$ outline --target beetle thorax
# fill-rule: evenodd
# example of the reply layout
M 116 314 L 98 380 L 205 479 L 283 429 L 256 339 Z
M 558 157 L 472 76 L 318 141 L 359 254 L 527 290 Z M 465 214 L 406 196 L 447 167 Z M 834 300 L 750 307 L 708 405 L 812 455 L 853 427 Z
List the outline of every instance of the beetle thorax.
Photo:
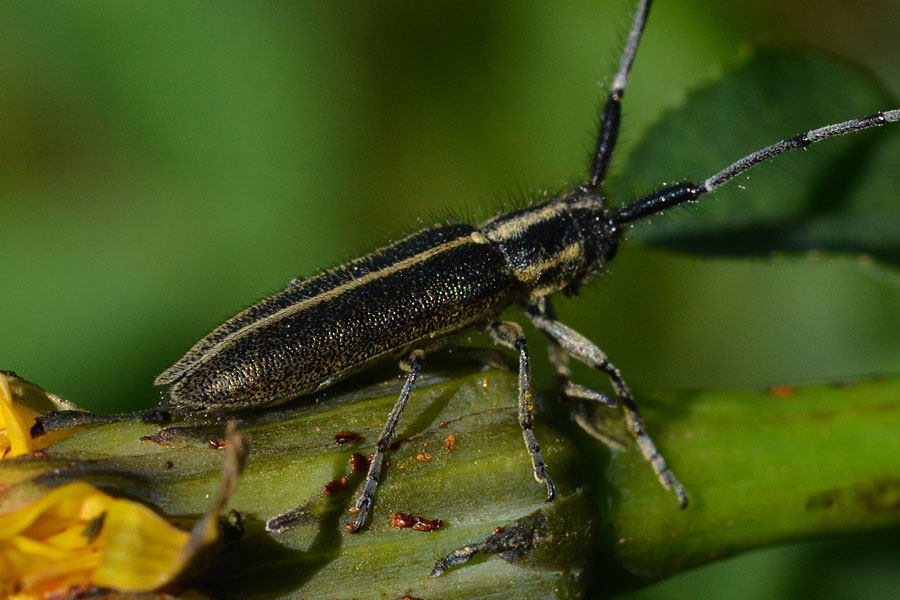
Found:
M 610 215 L 599 194 L 580 189 L 572 193 L 548 202 L 497 217 L 481 226 L 479 232 L 498 247 L 505 256 L 512 272 L 528 291 L 531 297 L 540 297 L 562 290 L 572 294 L 606 263 L 615 254 L 619 239 L 619 230 L 610 222 Z

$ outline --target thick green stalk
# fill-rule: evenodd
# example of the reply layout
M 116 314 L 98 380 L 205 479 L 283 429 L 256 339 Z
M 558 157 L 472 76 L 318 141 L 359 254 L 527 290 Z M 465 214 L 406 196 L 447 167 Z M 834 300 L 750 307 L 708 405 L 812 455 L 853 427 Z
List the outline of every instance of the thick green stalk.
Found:
M 243 416 L 239 425 L 254 443 L 241 483 L 229 506 L 244 517 L 244 536 L 228 544 L 194 585 L 218 597 L 264 598 L 441 597 L 574 597 L 587 590 L 594 596 L 632 588 L 712 559 L 767 544 L 898 524 L 900 515 L 900 379 L 759 393 L 718 392 L 640 395 L 649 430 L 689 491 L 691 506 L 679 511 L 673 495 L 659 487 L 651 470 L 633 446 L 612 452 L 564 418 L 554 427 L 543 414 L 536 432 L 561 493 L 557 502 L 544 503 L 544 487 L 534 481 L 515 417 L 515 374 L 491 371 L 424 381 L 403 422 L 368 526 L 356 535 L 344 529 L 364 473 L 350 467 L 351 454 L 369 454 L 395 396 L 396 386 L 374 386 L 311 404 Z M 223 439 L 220 422 L 178 422 L 155 441 L 145 438 L 158 433 L 158 427 L 134 422 L 87 427 L 38 456 L 0 462 L 0 510 L 66 481 L 83 479 L 152 504 L 171 517 L 195 517 L 203 512 L 216 488 L 223 454 L 214 441 Z M 497 529 L 522 532 L 527 539 L 502 557 L 481 555 L 434 578 L 427 577 L 436 560 L 459 548 L 494 535 Z M 390 515 L 401 512 L 444 522 L 432 533 L 392 527 Z M 281 533 L 265 532 L 264 521 L 299 507 L 292 528 Z M 360 435 L 342 446 L 335 440 L 341 430 Z
M 765 393 L 705 392 L 654 395 L 649 420 L 667 457 L 689 491 L 691 504 L 684 512 L 671 510 L 671 500 L 657 491 L 655 483 L 635 451 L 613 453 L 602 472 L 604 483 L 596 497 L 602 521 L 601 552 L 619 571 L 609 581 L 615 590 L 639 585 L 714 559 L 764 545 L 897 525 L 900 519 L 900 382 L 895 379 L 842 385 L 778 389 Z

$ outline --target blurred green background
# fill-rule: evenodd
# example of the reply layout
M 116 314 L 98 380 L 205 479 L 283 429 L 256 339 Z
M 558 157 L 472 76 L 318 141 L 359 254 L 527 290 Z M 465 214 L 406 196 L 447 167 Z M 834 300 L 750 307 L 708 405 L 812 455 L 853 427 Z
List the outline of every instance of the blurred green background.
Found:
M 480 220 L 543 189 L 557 190 L 583 176 L 604 84 L 608 84 L 629 26 L 630 0 L 598 0 L 549 5 L 543 2 L 355 2 L 240 4 L 153 2 L 5 2 L 0 5 L 0 261 L 5 283 L 0 288 L 0 368 L 11 369 L 91 410 L 128 410 L 156 403 L 152 379 L 213 326 L 294 278 L 337 264 L 450 214 Z M 855 260 L 817 262 L 791 257 L 774 262 L 699 260 L 634 246 L 623 248 L 606 278 L 559 308 L 564 319 L 603 345 L 636 388 L 766 386 L 900 371 L 899 287 Z M 614 172 L 651 122 L 760 43 L 797 43 L 857 62 L 900 97 L 900 3 L 874 0 L 724 3 L 657 1 L 625 100 L 625 124 Z M 900 585 L 897 532 L 765 551 L 714 564 L 635 594 L 631 598 L 774 597 L 893 597 Z M 683 174 L 672 164 L 672 181 Z

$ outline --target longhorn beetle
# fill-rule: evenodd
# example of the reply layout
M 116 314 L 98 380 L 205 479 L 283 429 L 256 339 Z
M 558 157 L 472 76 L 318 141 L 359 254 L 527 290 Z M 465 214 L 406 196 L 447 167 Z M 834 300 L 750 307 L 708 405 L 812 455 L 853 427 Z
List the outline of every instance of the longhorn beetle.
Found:
M 396 357 L 408 375 L 383 430 L 356 505 L 359 510 L 353 531 L 361 530 L 372 505 L 388 447 L 429 351 L 449 342 L 452 336 L 468 328 L 484 328 L 497 343 L 518 353 L 518 419 L 537 481 L 545 483 L 548 501 L 554 498 L 555 488 L 533 431 L 533 385 L 527 341 L 520 324 L 497 319 L 507 306 L 520 304 L 535 327 L 550 339 L 564 396 L 614 406 L 621 403 L 629 430 L 665 488 L 673 490 L 682 508 L 688 504 L 686 493 L 648 435 L 631 392 L 619 370 L 596 345 L 555 318 L 549 297 L 558 292 L 573 294 L 611 261 L 626 230 L 639 220 L 710 193 L 757 164 L 782 153 L 834 137 L 900 120 L 900 110 L 890 110 L 808 131 L 752 153 L 699 182 L 686 182 L 668 186 L 614 210 L 607 205 L 602 186 L 614 151 L 621 117 L 622 99 L 651 4 L 650 0 L 640 2 L 602 113 L 589 179 L 573 190 L 542 203 L 498 216 L 477 227 L 461 223 L 444 223 L 422 230 L 368 255 L 311 278 L 292 281 L 287 288 L 232 317 L 194 345 L 181 359 L 158 376 L 154 383 L 166 387 L 161 407 L 179 412 L 222 412 L 277 404 L 321 390 L 384 357 Z M 564 357 L 572 357 L 608 375 L 616 399 L 568 381 Z

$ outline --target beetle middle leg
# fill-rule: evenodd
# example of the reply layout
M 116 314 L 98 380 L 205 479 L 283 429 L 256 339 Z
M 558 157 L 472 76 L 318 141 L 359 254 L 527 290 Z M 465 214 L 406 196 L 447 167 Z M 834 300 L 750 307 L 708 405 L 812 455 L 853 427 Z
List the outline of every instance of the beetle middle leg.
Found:
M 424 363 L 424 352 L 420 350 L 414 350 L 401 364 L 408 372 L 407 379 L 389 416 L 382 433 L 376 445 L 376 451 L 370 463 L 363 490 L 360 495 L 356 504 L 359 513 L 352 532 L 358 532 L 364 524 L 368 511 L 372 505 L 383 466 L 385 454 L 389 447 L 397 425 L 407 403 Z
M 526 313 L 536 327 L 564 350 L 566 354 L 606 374 L 622 404 L 628 428 L 634 436 L 643 455 L 651 465 L 664 488 L 674 490 L 683 509 L 687 506 L 688 500 L 683 488 L 647 433 L 639 411 L 630 390 L 617 367 L 610 362 L 602 350 L 585 337 L 552 317 L 546 299 L 540 299 L 529 303 L 526 307 Z M 583 395 L 576 393 L 576 397 L 590 399 L 589 395 Z M 567 388 L 577 392 L 580 388 Z
M 534 396 L 530 365 L 530 360 L 525 335 L 520 325 L 513 322 L 494 322 L 488 326 L 487 330 L 495 342 L 519 352 L 519 394 L 518 403 L 519 421 L 527 449 L 532 459 L 534 476 L 537 481 L 546 483 L 548 495 L 547 501 L 553 500 L 555 496 L 555 488 L 541 453 L 540 447 L 533 433 L 533 400 Z

